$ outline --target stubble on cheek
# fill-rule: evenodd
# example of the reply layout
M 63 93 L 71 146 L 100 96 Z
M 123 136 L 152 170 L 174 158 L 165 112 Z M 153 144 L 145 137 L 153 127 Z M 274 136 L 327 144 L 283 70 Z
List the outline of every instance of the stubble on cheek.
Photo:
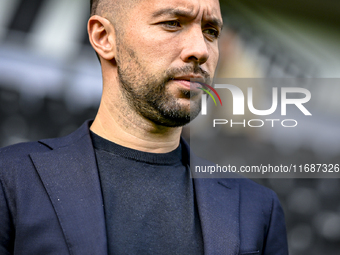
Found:
M 190 90 L 180 89 L 170 82 L 176 75 L 199 72 L 192 67 L 176 68 L 168 69 L 155 74 L 150 73 L 138 58 L 136 53 L 122 44 L 117 54 L 117 63 L 119 83 L 119 88 L 122 92 L 122 98 L 133 112 L 157 124 L 170 127 L 182 126 L 190 122 L 190 113 L 198 114 L 200 110 L 200 105 L 197 101 L 190 105 Z M 194 111 L 190 109 L 193 105 Z M 181 102 L 181 100 L 186 100 L 186 102 Z

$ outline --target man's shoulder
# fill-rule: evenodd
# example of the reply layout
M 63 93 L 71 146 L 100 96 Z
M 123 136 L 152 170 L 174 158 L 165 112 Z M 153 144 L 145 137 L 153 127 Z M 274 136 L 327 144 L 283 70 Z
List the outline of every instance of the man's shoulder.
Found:
M 238 181 L 239 182 L 241 187 L 252 190 L 254 192 L 272 192 L 272 190 L 256 182 L 255 180 L 247 178 L 239 178 Z
M 34 142 L 30 142 L 20 143 L 0 148 L 0 164 L 14 159 L 21 159 L 29 156 L 30 153 L 40 152 L 44 152 L 45 151 L 50 150 L 47 146 L 43 144 L 38 141 L 32 141 Z
M 258 206 L 260 205 L 266 208 L 271 208 L 273 204 L 279 203 L 279 200 L 276 194 L 273 190 L 258 183 L 253 180 L 244 177 L 238 174 L 233 173 L 224 178 L 197 178 L 199 183 L 203 186 L 206 191 L 210 190 L 213 193 L 220 189 L 221 185 L 228 189 L 236 191 L 240 199 L 240 205 L 252 206 L 250 205 Z
M 0 148 L 0 156 L 1 160 L 8 158 L 19 158 L 27 156 L 32 153 L 43 152 L 67 146 L 75 142 L 84 136 L 89 134 L 89 125 L 90 121 L 86 121 L 83 125 L 69 135 L 62 137 L 43 139 L 36 141 L 21 143 L 16 144 Z
M 228 184 L 232 188 L 238 187 L 239 202 L 240 210 L 241 214 L 248 217 L 248 213 L 254 213 L 253 217 L 258 217 L 260 212 L 260 215 L 266 216 L 265 218 L 269 217 L 275 208 L 280 208 L 279 211 L 282 211 L 279 199 L 277 195 L 273 190 L 258 183 L 250 179 L 246 178 L 227 178 L 223 179 L 219 179 L 216 181 L 227 187 Z M 233 182 L 233 186 L 229 184 Z
M 276 193 L 273 190 L 258 183 L 253 180 L 246 178 L 239 178 L 239 183 L 241 195 L 243 195 L 257 199 L 272 201 L 273 200 L 278 200 Z
M 88 134 L 88 122 L 85 122 L 81 127 L 72 133 L 64 137 L 45 139 L 37 141 L 21 143 L 12 145 L 6 147 L 0 148 L 0 172 L 10 172 L 10 170 L 26 167 L 32 164 L 31 156 L 32 154 L 43 153 L 60 148 L 66 147 L 71 145 L 80 139 Z
M 238 175 L 237 177 L 233 178 L 220 178 L 216 179 L 217 182 L 225 186 L 230 185 L 230 183 L 236 184 L 239 188 L 240 192 L 240 195 L 243 196 L 261 199 L 261 200 L 266 199 L 272 200 L 273 198 L 276 199 L 276 194 L 273 190 L 258 183 L 253 180 Z
M 33 165 L 30 156 L 33 153 L 40 152 L 44 152 L 50 150 L 48 147 L 36 141 L 37 142 L 26 142 L 8 146 L 0 149 L 0 182 L 3 182 L 3 186 L 6 183 L 14 183 L 14 180 L 27 178 L 27 175 L 31 175 L 28 173 L 32 173 Z

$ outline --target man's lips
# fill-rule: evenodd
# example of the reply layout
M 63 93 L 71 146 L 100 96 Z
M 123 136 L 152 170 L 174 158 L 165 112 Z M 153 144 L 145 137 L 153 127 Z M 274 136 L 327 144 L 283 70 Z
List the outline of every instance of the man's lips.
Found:
M 188 89 L 192 89 L 190 90 L 197 89 L 199 87 L 201 87 L 201 84 L 199 83 L 203 83 L 204 80 L 205 79 L 200 76 L 185 76 L 181 77 L 175 77 L 173 80 L 179 83 L 183 86 L 187 88 Z

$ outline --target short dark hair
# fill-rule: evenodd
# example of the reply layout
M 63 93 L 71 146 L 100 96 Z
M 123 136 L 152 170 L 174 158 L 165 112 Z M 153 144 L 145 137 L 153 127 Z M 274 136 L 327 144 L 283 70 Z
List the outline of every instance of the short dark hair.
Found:
M 90 0 L 90 11 L 91 17 L 93 14 L 94 16 L 97 10 L 98 5 L 100 0 Z

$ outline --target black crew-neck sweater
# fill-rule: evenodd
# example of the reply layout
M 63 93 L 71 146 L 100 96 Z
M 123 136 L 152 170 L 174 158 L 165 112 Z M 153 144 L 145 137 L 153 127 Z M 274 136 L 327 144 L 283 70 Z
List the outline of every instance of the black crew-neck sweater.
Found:
M 194 189 L 192 180 L 189 176 L 189 169 L 187 165 L 187 159 L 183 158 L 182 145 L 172 152 L 161 154 L 143 152 L 124 147 L 109 141 L 91 132 L 91 136 L 95 151 L 103 195 L 108 245 L 108 254 L 165 254 L 195 255 L 203 253 L 203 245 L 201 228 L 194 196 Z

